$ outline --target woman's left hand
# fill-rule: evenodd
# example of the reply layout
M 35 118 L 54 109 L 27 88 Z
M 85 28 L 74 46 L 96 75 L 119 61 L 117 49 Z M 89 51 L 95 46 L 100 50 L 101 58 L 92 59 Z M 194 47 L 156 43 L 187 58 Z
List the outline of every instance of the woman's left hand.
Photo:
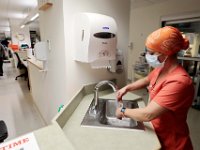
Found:
M 118 119 L 122 119 L 123 115 L 121 111 L 122 108 L 120 107 L 119 106 L 116 110 L 116 116 Z

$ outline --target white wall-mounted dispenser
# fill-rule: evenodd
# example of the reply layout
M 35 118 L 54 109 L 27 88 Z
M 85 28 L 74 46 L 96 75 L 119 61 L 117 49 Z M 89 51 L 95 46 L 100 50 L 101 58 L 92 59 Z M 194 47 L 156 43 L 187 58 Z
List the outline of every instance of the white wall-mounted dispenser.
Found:
M 43 63 L 43 67 L 46 71 L 47 67 L 47 59 L 48 47 L 48 43 L 43 41 L 41 42 L 37 42 L 34 47 L 35 54 L 35 58 L 38 60 L 42 61 Z
M 111 17 L 105 15 L 93 13 L 80 13 L 76 15 L 75 14 L 74 23 L 74 38 L 73 42 L 75 50 L 74 53 L 74 59 L 81 62 L 90 63 L 93 68 L 97 68 L 108 67 L 110 66 L 109 63 L 110 60 L 114 60 L 116 57 L 117 35 L 117 25 L 114 19 Z
M 43 42 L 37 42 L 34 47 L 35 53 L 36 60 L 37 59 L 41 61 L 43 61 L 47 60 L 47 55 L 48 47 L 48 43 L 46 42 L 41 41 Z
M 32 48 L 29 48 L 25 51 L 27 52 L 27 56 L 28 58 L 32 58 L 33 56 Z

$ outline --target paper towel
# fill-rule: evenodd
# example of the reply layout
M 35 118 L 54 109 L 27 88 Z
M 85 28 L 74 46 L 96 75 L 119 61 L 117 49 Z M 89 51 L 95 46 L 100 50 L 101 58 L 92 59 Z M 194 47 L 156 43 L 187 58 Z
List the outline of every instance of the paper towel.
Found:
M 90 63 L 92 69 L 98 69 L 107 68 L 111 68 L 111 66 L 109 60 L 97 60 Z

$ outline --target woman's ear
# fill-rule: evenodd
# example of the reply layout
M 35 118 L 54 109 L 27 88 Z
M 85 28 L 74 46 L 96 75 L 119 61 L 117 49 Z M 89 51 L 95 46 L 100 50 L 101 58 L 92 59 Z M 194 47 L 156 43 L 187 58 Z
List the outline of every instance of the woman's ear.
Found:
M 158 59 L 161 63 L 166 60 L 167 56 L 163 54 L 162 54 L 158 56 Z

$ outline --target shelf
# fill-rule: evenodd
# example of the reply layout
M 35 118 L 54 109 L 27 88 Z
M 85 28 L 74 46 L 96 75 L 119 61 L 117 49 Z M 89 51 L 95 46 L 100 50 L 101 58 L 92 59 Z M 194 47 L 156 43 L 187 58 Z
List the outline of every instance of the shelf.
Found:
M 46 2 L 40 6 L 39 9 L 40 10 L 45 11 L 54 5 L 52 4 L 54 3 L 48 2 Z

